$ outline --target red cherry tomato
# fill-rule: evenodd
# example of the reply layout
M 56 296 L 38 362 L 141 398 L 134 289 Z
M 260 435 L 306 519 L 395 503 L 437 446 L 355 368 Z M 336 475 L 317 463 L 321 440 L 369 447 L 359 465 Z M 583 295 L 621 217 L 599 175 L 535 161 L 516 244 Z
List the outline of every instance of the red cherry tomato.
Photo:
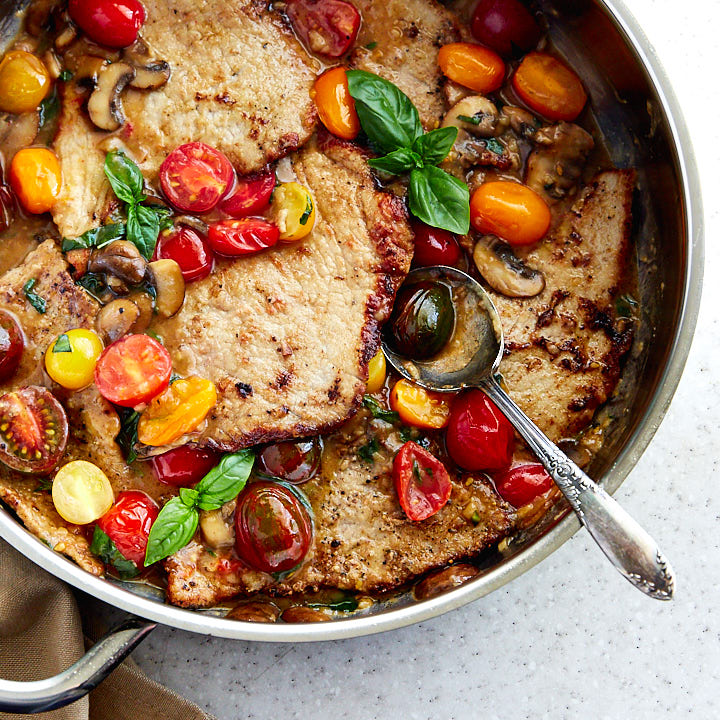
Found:
M 71 18 L 93 41 L 101 45 L 117 48 L 129 46 L 135 42 L 140 28 L 145 20 L 145 11 L 139 0 L 69 0 L 68 9 Z
M 244 218 L 235 220 L 225 220 L 210 225 L 208 233 L 208 240 L 213 250 L 220 255 L 235 256 L 253 254 L 273 246 L 278 243 L 280 232 L 277 226 L 265 220 L 257 218 Z
M 214 467 L 218 464 L 222 456 L 220 453 L 187 445 L 183 445 L 162 454 L 153 456 L 150 461 L 151 466 L 156 477 L 161 483 L 178 487 L 190 487 L 198 482 Z
M 542 32 L 536 21 L 524 5 L 518 0 L 480 0 L 475 10 L 472 21 L 472 32 L 475 38 L 504 56 L 511 56 L 519 51 L 526 52 L 534 48 L 540 39 Z
M 514 448 L 514 431 L 512 425 L 481 390 L 472 390 L 457 397 L 453 403 L 447 428 L 446 443 L 449 454 L 458 465 L 469 471 L 502 471 L 510 466 Z
M 413 222 L 412 226 L 415 236 L 413 266 L 418 267 L 424 267 L 438 265 L 455 266 L 459 261 L 462 255 L 462 251 L 456 237 L 448 231 L 432 227 L 420 222 Z
M 206 240 L 194 230 L 185 226 L 180 226 L 160 233 L 154 255 L 154 259 L 170 259 L 176 261 L 180 267 L 185 282 L 190 282 L 201 279 L 209 275 L 212 270 L 214 262 L 214 256 Z
M 531 463 L 512 467 L 494 480 L 498 492 L 502 498 L 517 508 L 529 503 L 538 496 L 548 491 L 555 484 L 541 463 Z
M 289 0 L 286 11 L 295 31 L 308 48 L 314 53 L 331 58 L 340 57 L 350 50 L 356 39 L 361 20 L 360 13 L 352 4 L 343 0 Z
M 322 449 L 322 444 L 319 438 L 314 438 L 310 440 L 281 442 L 266 446 L 258 455 L 256 472 L 261 475 L 279 478 L 292 483 L 302 483 L 314 477 L 320 468 Z
M 97 525 L 113 542 L 121 554 L 127 559 L 131 561 L 139 568 L 143 568 L 150 529 L 158 515 L 159 508 L 155 501 L 142 491 L 137 490 L 121 491 L 117 497 L 116 501 L 109 511 L 98 520 Z
M 14 317 L 6 311 L 0 309 L 0 382 L 4 382 L 10 379 L 15 373 L 20 363 L 24 347 L 24 339 L 20 327 Z
M 313 536 L 313 524 L 309 509 L 300 498 L 299 492 L 279 483 L 259 481 L 247 486 L 238 497 L 235 513 L 235 526 L 236 534 L 235 547 L 239 557 L 253 568 L 269 573 L 289 571 L 301 562 L 309 550 Z
M 269 204 L 276 181 L 275 172 L 271 170 L 238 178 L 233 188 L 220 205 L 221 210 L 234 218 L 239 218 L 261 213 Z
M 159 342 L 145 334 L 133 334 L 124 337 L 108 346 L 99 357 L 95 369 L 95 382 L 101 395 L 111 402 L 124 407 L 133 407 L 149 401 L 167 387 L 172 373 L 172 362 L 169 353 Z
M 439 511 L 449 500 L 452 487 L 448 473 L 443 464 L 429 452 L 415 443 L 409 441 L 402 446 L 395 457 L 393 467 L 393 478 L 400 505 L 410 520 L 415 521 L 425 520 Z
M 201 142 L 192 142 L 180 146 L 171 152 L 161 165 L 159 172 L 159 177 L 162 189 L 169 202 L 178 210 L 191 213 L 204 213 L 214 208 L 231 186 L 234 178 L 234 170 L 230 162 L 223 153 Z

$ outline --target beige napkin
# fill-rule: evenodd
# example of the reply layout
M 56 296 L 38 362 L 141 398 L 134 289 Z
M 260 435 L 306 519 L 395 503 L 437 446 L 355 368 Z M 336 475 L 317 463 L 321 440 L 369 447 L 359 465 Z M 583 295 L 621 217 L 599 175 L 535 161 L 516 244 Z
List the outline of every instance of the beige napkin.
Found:
M 37 566 L 0 539 L 0 678 L 11 680 L 36 680 L 46 678 L 64 670 L 81 657 L 84 651 L 83 625 L 74 596 L 67 585 Z M 212 720 L 212 718 L 190 702 L 146 677 L 132 662 L 125 660 L 90 696 L 58 710 L 34 715 L 19 715 L 0 712 L 0 720 L 16 720 L 20 718 L 58 720 Z

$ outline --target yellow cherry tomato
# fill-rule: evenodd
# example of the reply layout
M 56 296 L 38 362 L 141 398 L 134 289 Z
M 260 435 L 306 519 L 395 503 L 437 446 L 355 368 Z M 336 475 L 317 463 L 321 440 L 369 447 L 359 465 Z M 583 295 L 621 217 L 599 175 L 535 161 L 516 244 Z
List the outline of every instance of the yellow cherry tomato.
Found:
M 477 44 L 460 42 L 447 44 L 440 48 L 438 55 L 438 63 L 443 74 L 453 81 L 477 92 L 484 93 L 492 92 L 500 88 L 503 82 L 505 74 L 505 65 L 501 57 L 491 49 Z
M 376 355 L 368 362 L 368 378 L 366 386 L 366 392 L 370 393 L 374 393 L 380 390 L 384 383 L 386 376 L 386 359 L 381 348 Z
M 62 334 L 51 343 L 46 352 L 45 359 L 45 367 L 51 378 L 60 385 L 68 389 L 77 390 L 87 386 L 93 382 L 95 366 L 99 357 L 103 350 L 103 343 L 96 333 L 91 330 L 81 329 L 74 329 Z
M 405 424 L 421 428 L 438 429 L 445 427 L 448 423 L 450 410 L 450 397 L 446 394 L 431 392 L 405 379 L 401 379 L 393 386 L 390 396 L 390 407 L 399 414 L 400 418 Z
M 316 79 L 310 94 L 316 106 L 320 119 L 325 127 L 334 135 L 343 139 L 352 140 L 358 135 L 360 128 L 359 119 L 355 107 L 354 100 L 349 92 L 348 81 L 344 67 L 335 67 L 326 71 Z
M 7 53 L 0 64 L 0 111 L 15 113 L 31 112 L 35 110 L 48 93 L 50 86 L 50 79 L 49 74 L 43 62 L 38 57 L 28 52 L 19 50 Z
M 88 524 L 98 519 L 108 511 L 115 501 L 112 487 L 107 477 L 101 469 L 91 462 L 77 459 L 66 464 L 59 469 L 52 483 L 52 499 L 58 514 L 68 522 L 79 525 Z
M 12 188 L 23 206 L 29 213 L 40 214 L 49 211 L 55 203 L 60 193 L 62 178 L 60 164 L 55 153 L 46 148 L 31 147 L 22 149 L 16 153 L 12 160 L 9 171 L 9 177 Z
M 152 446 L 160 446 L 168 444 L 197 428 L 217 402 L 217 394 L 215 386 L 211 381 L 197 376 L 192 376 L 174 382 L 162 393 L 151 401 L 146 410 L 141 414 L 138 424 L 138 438 L 141 443 Z
M 295 182 L 277 184 L 272 197 L 271 209 L 273 220 L 280 230 L 280 242 L 291 242 L 301 239 L 310 233 L 315 223 L 315 203 L 309 191 L 303 186 Z

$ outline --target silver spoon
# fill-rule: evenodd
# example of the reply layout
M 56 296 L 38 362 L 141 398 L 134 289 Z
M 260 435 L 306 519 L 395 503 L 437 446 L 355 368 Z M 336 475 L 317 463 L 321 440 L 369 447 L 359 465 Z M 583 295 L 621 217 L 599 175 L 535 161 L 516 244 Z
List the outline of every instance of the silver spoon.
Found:
M 451 267 L 438 266 L 413 270 L 405 281 L 440 281 L 452 289 L 456 312 L 456 330 L 451 341 L 439 354 L 425 361 L 413 361 L 399 355 L 384 341 L 383 349 L 387 358 L 400 374 L 428 390 L 448 392 L 469 388 L 480 388 L 506 416 L 524 439 L 559 487 L 582 523 L 605 554 L 624 577 L 650 597 L 663 600 L 672 600 L 674 589 L 673 570 L 653 539 L 628 513 L 546 437 L 500 386 L 495 375 L 503 355 L 504 343 L 502 326 L 495 306 L 480 284 L 468 275 Z

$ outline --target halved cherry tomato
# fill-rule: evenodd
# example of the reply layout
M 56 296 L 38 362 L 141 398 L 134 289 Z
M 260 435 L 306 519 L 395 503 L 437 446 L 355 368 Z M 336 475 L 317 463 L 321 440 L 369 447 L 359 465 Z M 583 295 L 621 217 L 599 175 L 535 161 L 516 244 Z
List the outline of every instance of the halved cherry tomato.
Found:
M 456 237 L 451 233 L 445 230 L 435 228 L 418 221 L 413 221 L 412 226 L 415 237 L 414 242 L 414 252 L 412 264 L 416 267 L 424 267 L 438 265 L 455 266 L 461 259 L 462 251 Z
M 548 206 L 538 194 L 528 187 L 511 181 L 494 181 L 483 183 L 473 193 L 470 201 L 471 221 L 474 228 L 483 234 L 494 234 L 507 241 L 511 246 L 522 246 L 532 244 L 540 240 L 547 233 L 551 220 L 551 216 Z
M 132 407 L 147 402 L 163 391 L 168 385 L 172 371 L 172 362 L 169 353 L 159 342 L 145 334 L 132 334 L 124 337 L 108 346 L 99 358 L 95 368 L 95 382 L 101 395 L 111 402 L 124 407 Z
M 449 454 L 458 465 L 469 471 L 487 471 L 492 472 L 506 470 L 511 463 L 514 447 L 514 431 L 512 425 L 481 390 L 469 390 L 455 399 L 450 414 L 446 437 L 446 443 Z
M 98 359 L 103 350 L 103 342 L 94 331 L 85 329 L 73 329 L 57 337 L 49 346 L 45 355 L 45 366 L 48 373 L 53 380 L 63 387 L 73 390 L 84 388 L 93 382 L 94 370 Z
M 320 438 L 314 438 L 307 440 L 281 442 L 269 445 L 262 449 L 258 455 L 256 471 L 259 475 L 283 479 L 290 483 L 297 484 L 305 482 L 315 476 L 320 468 L 322 452 L 322 444 Z
M 106 475 L 96 464 L 82 460 L 74 460 L 62 466 L 53 479 L 52 488 L 52 500 L 58 514 L 68 522 L 79 525 L 84 525 L 95 521 L 107 512 L 114 502 L 114 492 Z
M 200 448 L 196 448 L 189 445 L 183 445 L 151 458 L 150 463 L 156 478 L 162 483 L 178 487 L 191 487 L 201 480 L 209 471 L 219 463 L 222 455 L 214 451 Z
M 531 463 L 512 467 L 500 476 L 494 479 L 498 493 L 502 498 L 517 508 L 529 503 L 538 496 L 548 491 L 554 484 L 552 479 L 543 466 L 538 463 Z
M 12 188 L 25 210 L 34 214 L 39 214 L 49 211 L 54 205 L 60 193 L 62 182 L 62 175 L 59 161 L 54 152 L 46 148 L 31 147 L 22 149 L 16 153 L 11 162 L 9 173 L 9 178 Z
M 238 556 L 253 568 L 270 573 L 287 571 L 297 566 L 307 554 L 313 539 L 313 525 L 311 513 L 299 490 L 274 482 L 259 481 L 249 484 L 238 496 L 235 514 L 235 546 Z
M 261 213 L 269 204 L 276 182 L 276 177 L 274 169 L 262 172 L 244 176 L 237 179 L 235 184 L 228 195 L 221 201 L 220 209 L 231 217 L 240 218 Z
M 165 230 L 159 234 L 154 254 L 154 259 L 171 259 L 178 263 L 186 283 L 201 279 L 208 276 L 212 270 L 214 262 L 214 256 L 206 240 L 194 230 L 186 226 L 181 226 Z
M 309 234 L 314 226 L 316 213 L 314 201 L 308 189 L 296 182 L 280 183 L 275 189 L 271 209 L 273 219 L 280 230 L 279 238 L 281 242 L 293 242 L 302 238 Z
M 405 424 L 423 428 L 438 429 L 446 427 L 450 413 L 450 397 L 444 394 L 429 391 L 405 379 L 400 379 L 393 387 L 390 394 L 390 407 L 399 414 L 400 418 Z
M 572 121 L 577 118 L 587 102 L 587 94 L 577 74 L 556 58 L 546 53 L 534 52 L 526 56 L 516 70 L 512 81 L 513 87 L 522 101 L 534 111 L 552 120 Z
M 161 165 L 159 172 L 159 178 L 163 192 L 170 203 L 178 210 L 191 213 L 204 213 L 215 207 L 220 200 L 232 186 L 234 170 L 230 162 L 223 153 L 201 142 L 192 142 L 180 146 L 171 152 Z
M 37 56 L 25 51 L 18 50 L 8 52 L 0 63 L 0 111 L 14 113 L 31 112 L 35 110 L 47 94 L 50 88 L 50 76 L 44 64 Z
M 472 22 L 472 32 L 475 38 L 504 56 L 511 56 L 519 51 L 526 52 L 535 47 L 541 36 L 541 30 L 534 18 L 522 3 L 518 0 L 480 0 L 474 12 Z
M 138 424 L 138 440 L 145 445 L 162 446 L 170 443 L 197 428 L 217 402 L 217 393 L 214 383 L 201 377 L 193 376 L 176 380 L 161 394 L 153 399 L 140 417 Z
M 43 387 L 27 386 L 0 396 L 0 461 L 16 470 L 33 473 L 46 473 L 57 465 L 65 451 L 68 435 L 67 417 L 63 408 L 50 391 Z
M 295 31 L 311 52 L 328 57 L 337 58 L 349 51 L 356 39 L 360 24 L 360 13 L 352 4 L 343 0 L 291 0 L 287 4 L 286 11 Z
M 280 235 L 280 231 L 277 225 L 259 218 L 244 218 L 233 220 L 225 220 L 211 224 L 208 231 L 208 241 L 213 250 L 220 255 L 235 256 L 254 254 L 277 244 Z
M 114 505 L 98 520 L 97 525 L 113 542 L 121 554 L 127 559 L 131 561 L 139 568 L 143 568 L 150 529 L 159 514 L 159 508 L 156 502 L 144 492 L 137 490 L 127 490 L 119 493 Z
M 21 361 L 24 348 L 24 339 L 22 331 L 18 323 L 10 313 L 4 310 L 0 310 L 0 382 L 4 382 L 11 378 L 15 373 Z
M 454 82 L 483 94 L 493 92 L 502 86 L 505 73 L 505 64 L 500 56 L 489 48 L 471 43 L 459 42 L 445 45 L 440 48 L 438 55 L 438 63 L 443 74 Z
M 326 71 L 317 78 L 311 91 L 311 97 L 314 101 L 321 121 L 326 128 L 335 136 L 348 140 L 354 139 L 360 131 L 360 125 L 353 98 L 349 92 L 348 82 L 344 67 L 335 67 Z
M 393 478 L 400 505 L 410 520 L 421 521 L 430 517 L 444 507 L 450 498 L 452 487 L 449 475 L 443 464 L 428 451 L 413 442 L 406 442 L 396 454 L 393 465 Z
M 366 393 L 375 393 L 381 389 L 386 379 L 386 358 L 381 348 L 372 359 L 368 362 L 368 379 L 366 385 Z
M 137 0 L 69 0 L 68 11 L 73 21 L 96 43 L 115 48 L 119 48 L 129 46 L 135 42 L 140 28 L 145 20 L 145 11 L 141 3 Z

